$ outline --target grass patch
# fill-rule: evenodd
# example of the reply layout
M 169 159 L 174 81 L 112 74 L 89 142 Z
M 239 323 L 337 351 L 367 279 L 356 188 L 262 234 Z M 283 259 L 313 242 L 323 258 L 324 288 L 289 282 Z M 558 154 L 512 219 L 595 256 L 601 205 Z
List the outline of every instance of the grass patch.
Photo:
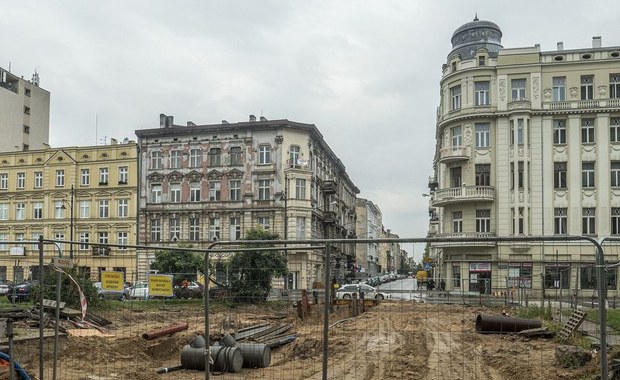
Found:
M 608 309 L 606 313 L 606 324 L 612 329 L 616 332 L 620 332 L 620 310 L 614 309 Z M 598 323 L 599 321 L 599 313 L 597 309 L 595 310 L 590 310 L 586 312 L 586 319 L 593 322 Z
M 521 307 L 517 309 L 516 314 L 517 318 L 536 319 L 540 319 L 548 321 L 552 320 L 552 316 L 551 309 L 548 307 L 534 305 L 527 307 Z

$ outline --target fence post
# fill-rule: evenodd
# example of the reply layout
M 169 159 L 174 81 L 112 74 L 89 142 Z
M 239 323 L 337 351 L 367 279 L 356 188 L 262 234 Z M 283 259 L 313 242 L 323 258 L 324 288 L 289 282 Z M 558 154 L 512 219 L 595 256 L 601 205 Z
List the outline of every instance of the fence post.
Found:
M 323 339 L 322 379 L 327 380 L 328 360 L 328 339 L 329 317 L 329 309 L 331 305 L 330 295 L 333 288 L 331 283 L 330 266 L 331 245 L 327 243 L 325 248 L 324 277 L 324 286 L 325 290 L 324 301 L 325 299 L 324 308 Z
M 43 298 L 44 276 L 44 267 L 43 244 L 43 236 L 40 234 L 38 243 L 39 255 L 39 319 L 39 378 L 42 379 L 44 378 L 43 373 L 43 361 L 44 351 L 43 347 L 44 343 L 44 335 L 43 312 Z

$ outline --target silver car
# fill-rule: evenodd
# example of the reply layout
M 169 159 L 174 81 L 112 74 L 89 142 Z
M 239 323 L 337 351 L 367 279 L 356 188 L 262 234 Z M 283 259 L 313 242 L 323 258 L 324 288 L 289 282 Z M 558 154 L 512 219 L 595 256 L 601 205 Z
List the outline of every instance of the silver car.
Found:
M 363 293 L 365 299 L 377 299 L 381 300 L 390 298 L 390 295 L 386 293 L 380 292 L 375 288 L 369 285 L 365 284 L 347 284 L 342 286 L 337 290 L 336 295 L 336 299 L 353 299 L 353 294 L 357 294 L 358 299 L 362 296 L 359 294 Z

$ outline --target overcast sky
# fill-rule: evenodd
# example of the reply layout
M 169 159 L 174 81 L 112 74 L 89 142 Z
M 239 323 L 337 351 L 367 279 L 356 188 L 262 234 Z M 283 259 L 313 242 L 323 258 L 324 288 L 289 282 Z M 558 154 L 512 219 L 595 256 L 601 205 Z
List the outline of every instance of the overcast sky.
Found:
M 29 80 L 36 68 L 40 75 L 40 86 L 51 92 L 50 141 L 52 147 L 94 145 L 114 137 L 135 139 L 134 130 L 159 127 L 159 113 L 173 115 L 178 125 L 190 120 L 198 124 L 247 121 L 249 114 L 315 124 L 361 191 L 359 196 L 371 200 L 382 209 L 384 226 L 404 238 L 425 237 L 428 229 L 428 199 L 422 196 L 432 173 L 436 114 L 442 65 L 451 49 L 452 32 L 475 17 L 495 22 L 503 31 L 502 45 L 507 48 L 540 45 L 543 51 L 555 50 L 557 41 L 563 41 L 565 50 L 590 47 L 592 36 L 602 36 L 603 46 L 620 46 L 618 27 L 620 3 L 614 1 L 458 1 L 446 0 L 308 1 L 214 0 L 188 1 L 63 1 L 45 2 L 0 0 L 2 7 L 0 66 Z M 421 258 L 421 247 L 415 246 L 415 259 Z M 411 256 L 414 247 L 403 245 Z

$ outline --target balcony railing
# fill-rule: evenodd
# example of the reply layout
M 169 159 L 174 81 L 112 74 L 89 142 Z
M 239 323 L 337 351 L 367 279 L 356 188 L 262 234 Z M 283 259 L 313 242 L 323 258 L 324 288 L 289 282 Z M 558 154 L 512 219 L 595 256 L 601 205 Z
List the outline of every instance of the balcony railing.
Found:
M 435 234 L 432 238 L 443 239 L 447 239 L 444 241 L 434 242 L 433 246 L 438 248 L 441 247 L 445 248 L 452 247 L 460 247 L 464 246 L 471 247 L 491 247 L 496 246 L 497 243 L 493 241 L 485 241 L 483 240 L 479 241 L 475 240 L 469 241 L 462 241 L 452 242 L 448 240 L 452 238 L 466 239 L 491 238 L 497 235 L 493 233 L 471 232 L 466 232 L 464 233 L 447 233 Z
M 441 206 L 453 203 L 463 202 L 484 201 L 495 201 L 495 189 L 491 186 L 462 186 L 458 187 L 440 189 L 434 192 L 432 202 L 432 206 Z
M 463 146 L 459 145 L 460 146 L 450 146 L 441 148 L 440 153 L 440 159 L 439 159 L 441 163 L 447 163 L 464 160 L 469 160 L 471 156 L 471 147 L 467 146 Z
M 543 109 L 554 110 L 577 109 L 584 109 L 607 108 L 615 108 L 620 107 L 620 99 L 616 98 L 612 99 L 595 99 L 585 100 L 555 101 L 543 102 Z

